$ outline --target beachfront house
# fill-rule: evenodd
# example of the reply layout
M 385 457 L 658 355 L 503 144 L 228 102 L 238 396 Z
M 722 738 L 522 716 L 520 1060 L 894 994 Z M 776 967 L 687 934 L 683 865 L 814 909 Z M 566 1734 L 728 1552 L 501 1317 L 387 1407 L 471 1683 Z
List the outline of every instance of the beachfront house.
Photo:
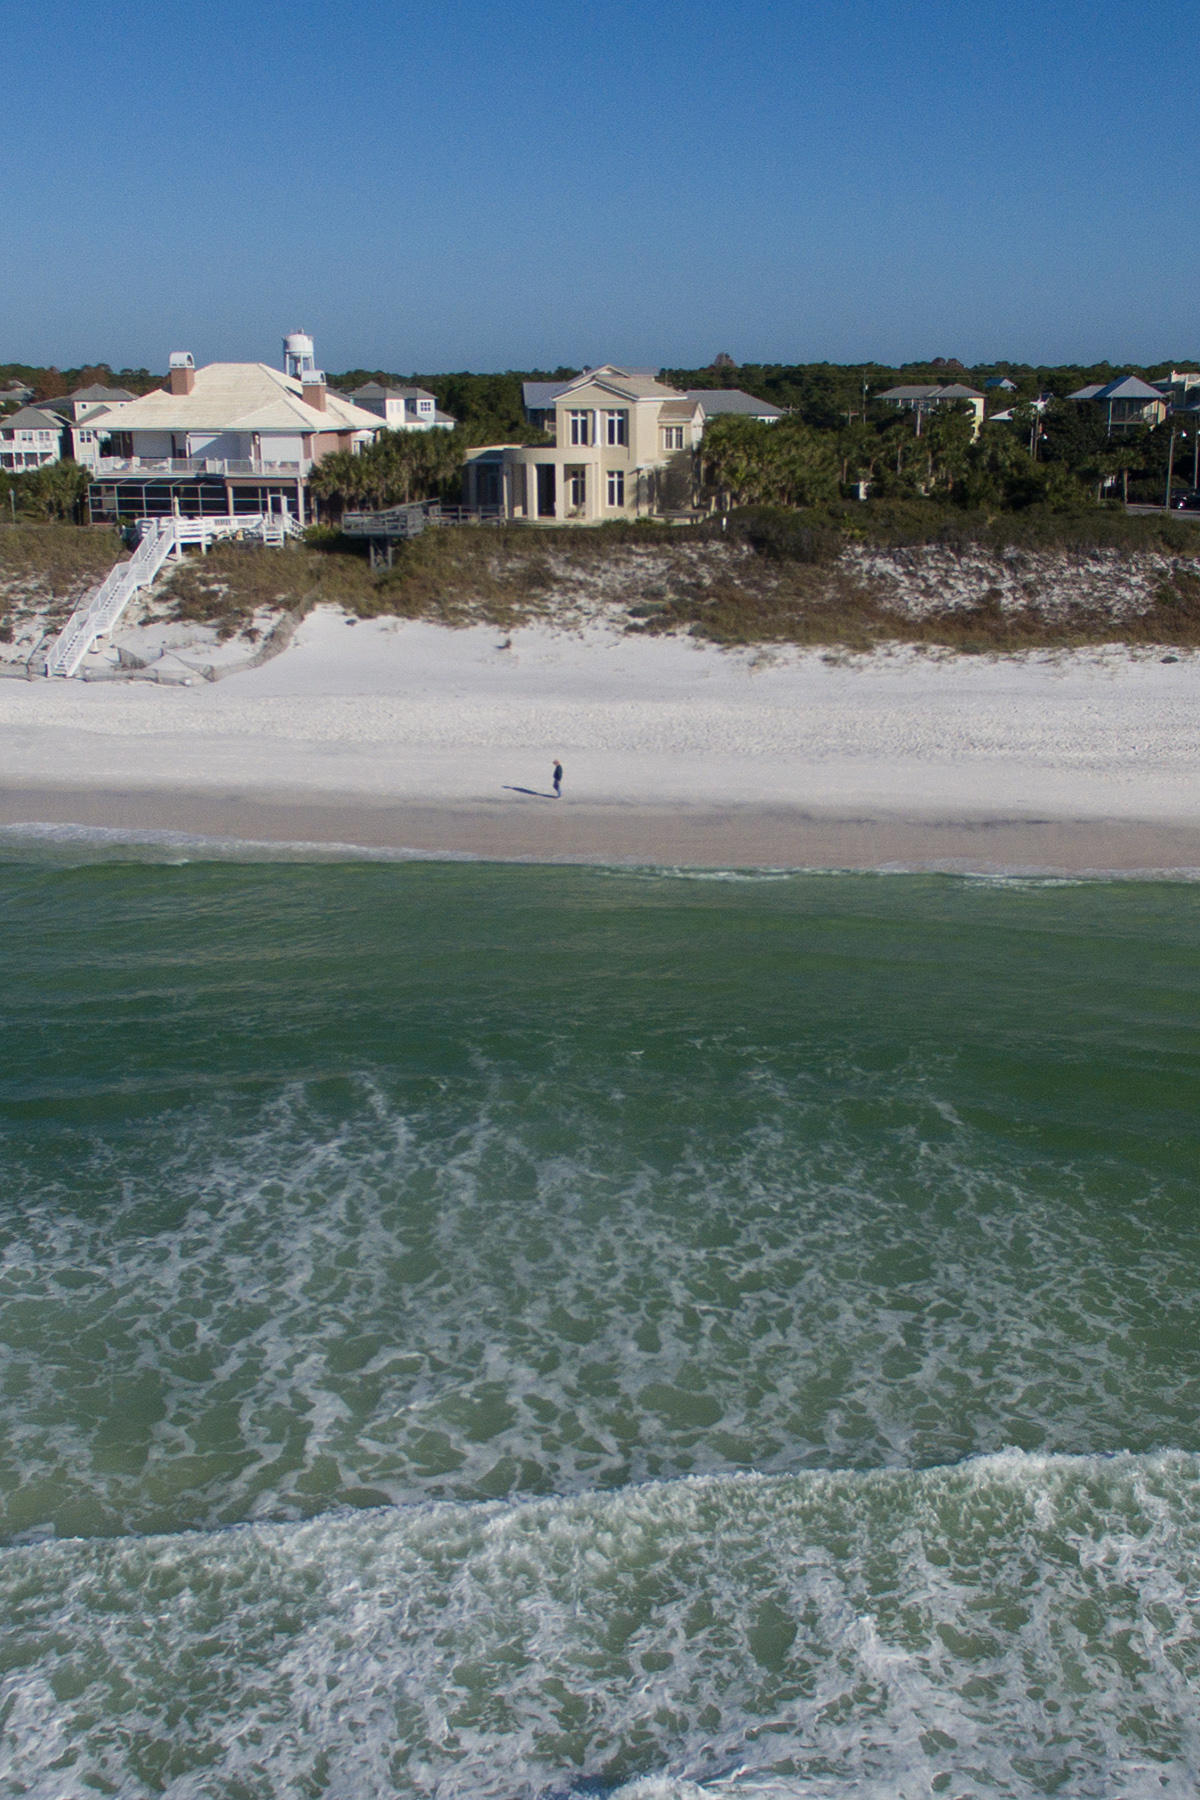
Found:
M 107 453 L 96 457 L 88 502 L 93 520 L 177 514 L 187 517 L 226 514 L 288 513 L 302 525 L 311 517 L 306 484 L 313 467 L 331 451 L 358 451 L 385 428 L 381 417 L 328 390 L 323 373 L 313 364 L 311 338 L 295 332 L 284 341 L 284 371 L 259 363 L 213 363 L 196 368 L 190 352 L 171 353 L 167 386 L 102 413 L 88 414 L 81 423 L 107 436 Z
M 59 460 L 63 427 L 62 422 L 55 414 L 43 409 L 26 406 L 16 412 L 0 419 L 0 469 L 16 472 L 34 469 Z
M 456 423 L 454 418 L 438 409 L 435 396 L 417 386 L 391 387 L 372 381 L 352 390 L 349 397 L 355 405 L 378 416 L 389 430 L 422 431 L 437 429 L 452 430 Z
M 465 463 L 464 496 L 467 506 L 497 510 L 503 518 L 591 525 L 615 518 L 683 516 L 695 505 L 695 457 L 709 416 L 732 411 L 771 421 L 782 416 L 780 410 L 737 390 L 680 391 L 659 381 L 655 372 L 605 364 L 564 381 L 524 383 L 525 417 L 550 440 L 544 445 L 492 445 L 470 451 Z
M 698 403 L 646 373 L 624 370 L 610 364 L 586 371 L 565 383 L 526 385 L 552 388 L 533 410 L 541 413 L 553 441 L 543 445 L 493 445 L 471 450 L 465 462 L 464 495 L 467 506 L 498 510 L 504 518 L 580 523 L 681 511 L 691 504 L 693 460 L 703 429 L 703 413 Z

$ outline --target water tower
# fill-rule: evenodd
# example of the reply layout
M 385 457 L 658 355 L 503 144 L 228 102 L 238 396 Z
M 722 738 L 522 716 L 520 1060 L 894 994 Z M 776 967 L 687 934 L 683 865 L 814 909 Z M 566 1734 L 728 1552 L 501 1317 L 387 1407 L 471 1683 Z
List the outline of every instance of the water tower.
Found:
M 306 332 L 295 331 L 288 334 L 283 341 L 284 369 L 285 373 L 303 382 L 306 375 L 316 374 L 313 339 Z

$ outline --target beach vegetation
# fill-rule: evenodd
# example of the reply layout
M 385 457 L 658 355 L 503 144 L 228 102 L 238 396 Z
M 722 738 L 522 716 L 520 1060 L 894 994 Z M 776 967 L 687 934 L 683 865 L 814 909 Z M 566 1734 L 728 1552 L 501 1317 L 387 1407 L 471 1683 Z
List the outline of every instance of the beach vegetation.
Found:
M 815 505 L 838 497 L 838 448 L 832 439 L 793 415 L 771 425 L 747 416 L 725 415 L 713 418 L 705 430 L 701 452 L 702 482 L 723 507 L 765 504 L 799 507 Z
M 86 513 L 86 499 L 90 475 L 87 469 L 72 460 L 61 459 L 34 469 L 15 472 L 0 471 L 0 505 L 11 519 L 32 520 L 40 519 L 82 522 Z
M 21 520 L 16 524 L 0 524 L 0 607 L 15 624 L 38 616 L 49 623 L 64 621 L 83 594 L 101 580 L 122 553 L 120 540 L 110 527 L 79 527 L 67 524 Z
M 339 605 L 356 614 L 369 609 L 374 580 L 364 555 L 330 552 L 306 544 L 280 549 L 218 540 L 205 555 L 188 556 L 173 568 L 160 594 L 168 620 L 199 623 L 213 627 L 221 641 L 237 635 L 252 636 L 258 628 L 255 620 L 265 613 L 288 613 L 299 618 L 319 604 Z
M 327 521 L 336 522 L 345 511 L 378 509 L 430 499 L 457 500 L 461 483 L 461 468 L 467 445 L 462 431 L 429 430 L 425 431 L 385 431 L 359 452 L 342 451 L 326 456 L 312 473 L 309 486 Z
M 839 500 L 805 509 L 756 505 L 685 527 L 622 520 L 591 530 L 513 525 L 431 529 L 396 547 L 392 568 L 373 572 L 361 545 L 330 526 L 311 530 L 305 543 L 277 549 L 227 541 L 185 558 L 165 575 L 153 598 L 160 617 L 207 625 L 221 638 L 263 636 L 283 614 L 298 618 L 319 604 L 339 606 L 354 617 L 420 618 L 452 626 L 487 624 L 507 631 L 531 622 L 574 628 L 600 619 L 633 635 L 681 634 L 728 646 L 802 645 L 853 653 L 898 643 L 973 655 L 1107 644 L 1200 648 L 1200 541 L 1195 523 L 1162 514 L 1131 516 L 1119 508 L 1058 511 L 1044 504 L 1013 512 L 896 496 L 863 504 Z M 122 553 L 112 530 L 33 522 L 0 528 L 0 610 L 21 630 L 33 611 L 53 625 Z
M 0 644 L 37 643 L 47 631 L 59 630 L 83 596 L 102 580 L 119 556 L 124 554 L 119 538 L 110 527 L 83 527 L 57 522 L 38 522 L 22 519 L 17 523 L 0 524 Z

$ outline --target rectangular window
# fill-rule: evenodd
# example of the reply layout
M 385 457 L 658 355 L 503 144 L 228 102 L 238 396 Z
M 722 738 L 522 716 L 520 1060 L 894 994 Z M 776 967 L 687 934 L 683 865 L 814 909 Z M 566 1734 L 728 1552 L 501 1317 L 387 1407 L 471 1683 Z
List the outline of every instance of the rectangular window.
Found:
M 684 428 L 680 426 L 668 426 L 663 429 L 664 448 L 668 450 L 681 450 L 684 446 Z
M 586 502 L 586 473 L 584 469 L 578 468 L 570 471 L 568 477 L 568 484 L 569 502 L 572 509 L 582 510 Z
M 573 445 L 587 445 L 591 442 L 590 429 L 590 413 L 585 410 L 574 410 L 569 413 L 570 433 L 569 442 Z
M 623 507 L 625 502 L 625 481 L 624 470 L 609 470 L 607 474 L 607 498 L 609 507 Z
M 628 411 L 623 410 L 610 410 L 605 413 L 605 440 L 608 445 L 623 446 L 628 444 Z

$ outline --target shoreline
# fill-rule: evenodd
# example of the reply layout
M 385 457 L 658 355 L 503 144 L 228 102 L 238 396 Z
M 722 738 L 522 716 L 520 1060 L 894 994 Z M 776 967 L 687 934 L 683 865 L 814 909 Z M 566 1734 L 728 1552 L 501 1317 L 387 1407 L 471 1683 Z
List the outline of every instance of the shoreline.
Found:
M 1200 824 L 1097 817 L 960 815 L 746 805 L 602 805 L 551 801 L 525 804 L 371 803 L 359 795 L 261 794 L 233 791 L 87 788 L 24 784 L 0 792 L 0 842 L 61 841 L 72 833 L 109 835 L 114 840 L 253 851 L 257 848 L 402 858 L 548 864 L 896 872 L 1086 877 L 1200 878 Z
M 388 620 L 357 623 L 327 607 L 307 616 L 287 651 L 220 684 L 6 683 L 0 690 L 0 827 L 170 835 L 222 844 L 519 862 L 631 864 L 704 868 L 923 869 L 965 873 L 1195 875 L 1200 869 L 1200 657 L 1174 661 L 1100 654 L 996 660 L 892 653 L 846 660 L 807 650 L 723 651 L 689 638 L 641 640 L 606 628 L 524 627 L 501 639 L 495 629 Z M 567 769 L 562 801 L 548 791 L 555 758 Z

